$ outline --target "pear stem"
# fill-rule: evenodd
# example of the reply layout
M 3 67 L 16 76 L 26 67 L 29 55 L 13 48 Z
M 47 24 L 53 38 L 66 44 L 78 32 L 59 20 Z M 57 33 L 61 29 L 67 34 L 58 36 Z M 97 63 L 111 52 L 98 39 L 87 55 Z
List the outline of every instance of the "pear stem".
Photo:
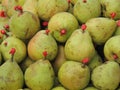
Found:
M 16 49 L 15 48 L 11 48 L 10 52 L 8 53 L 11 54 L 11 60 L 13 63 L 13 58 L 16 51 Z
M 14 59 L 13 61 L 14 55 L 15 54 L 11 55 L 11 60 L 13 63 Z

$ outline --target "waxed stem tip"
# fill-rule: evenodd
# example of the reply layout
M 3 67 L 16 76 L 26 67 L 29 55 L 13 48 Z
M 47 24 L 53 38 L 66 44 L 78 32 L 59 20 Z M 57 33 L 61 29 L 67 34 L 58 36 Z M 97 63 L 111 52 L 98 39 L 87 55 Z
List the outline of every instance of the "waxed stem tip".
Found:
M 6 17 L 6 15 L 5 11 L 0 11 L 0 17 Z
M 23 12 L 23 10 L 21 6 L 15 6 L 14 9 L 15 10 L 20 12 L 21 15 Z

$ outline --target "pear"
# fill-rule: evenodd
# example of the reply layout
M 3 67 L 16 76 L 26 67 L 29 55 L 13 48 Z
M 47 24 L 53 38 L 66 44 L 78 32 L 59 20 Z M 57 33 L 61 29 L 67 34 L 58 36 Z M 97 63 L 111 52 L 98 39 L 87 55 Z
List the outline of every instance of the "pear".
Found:
M 51 33 L 50 35 L 48 30 L 42 30 L 38 32 L 33 36 L 35 37 L 31 37 L 33 38 L 29 41 L 28 45 L 27 49 L 28 47 L 28 53 L 29 57 L 33 60 L 38 60 L 43 58 L 44 60 L 44 58 L 50 60 L 50 61 L 54 60 L 55 56 L 56 57 L 58 50 L 57 42 L 55 40 L 52 36 Z
M 108 61 L 103 64 L 99 66 L 94 69 L 91 75 L 91 79 L 94 86 L 100 90 L 117 90 L 115 89 L 119 86 L 120 80 L 120 67 L 118 63 L 114 61 Z
M 106 17 L 111 18 L 116 20 L 120 19 L 120 8 L 119 10 L 120 6 L 120 2 L 119 4 L 120 1 L 118 0 L 100 0 L 102 8 L 103 16 Z
M 14 9 L 14 7 L 18 5 L 21 6 L 24 4 L 25 0 L 2 0 L 2 5 L 6 7 L 8 17 L 9 16 L 10 17 L 16 13 L 17 13 Z
M 52 90 L 68 90 L 66 89 L 62 86 L 57 86 L 51 89 Z
M 120 49 L 120 45 L 119 47 L 120 41 L 120 35 L 116 35 L 118 36 L 114 36 L 107 40 L 107 41 L 104 46 L 104 54 L 107 60 L 116 60 L 119 64 L 120 62 L 120 51 L 119 53 Z
M 62 45 L 58 45 L 58 53 L 54 61 L 53 66 L 56 73 L 58 72 L 62 64 L 67 61 L 64 54 L 64 46 Z
M 50 31 L 50 32 L 53 36 L 58 42 L 65 43 L 74 30 L 78 28 L 79 26 L 77 19 L 70 13 L 66 12 L 63 12 L 55 14 L 53 17 L 52 16 L 48 24 L 48 28 Z
M 23 60 L 24 60 L 27 54 L 27 51 L 25 43 L 21 40 L 13 36 L 12 38 L 12 36 L 7 38 L 2 42 L 0 48 L 1 46 L 1 53 L 5 61 L 9 60 L 11 57 L 11 55 L 9 53 L 10 48 L 12 47 L 16 48 L 16 52 L 14 56 L 15 59 L 17 63 L 19 63 Z
M 25 72 L 25 71 L 29 66 L 35 62 L 35 61 L 30 58 L 31 57 L 26 57 L 25 60 L 23 60 L 20 64 L 20 66 L 23 72 Z
M 36 15 L 37 16 L 38 16 L 37 11 L 37 0 L 26 0 L 23 6 L 23 11 L 28 11 Z
M 116 25 L 117 27 L 116 21 L 115 21 L 112 19 L 107 18 L 103 17 L 99 17 L 97 18 L 93 18 L 87 21 L 86 23 L 87 29 L 91 36 L 93 40 L 93 42 L 97 44 L 97 45 L 101 45 L 105 43 L 112 35 L 115 31 L 116 29 Z
M 100 90 L 94 87 L 87 87 L 83 90 Z
M 94 55 L 95 51 L 94 45 L 93 45 L 91 37 L 88 31 L 87 30 L 77 29 L 76 29 L 69 38 L 65 44 L 65 50 L 64 48 L 65 52 L 65 57 L 69 60 L 80 61 L 81 63 L 83 59 L 88 58 L 90 61 L 91 59 Z M 83 24 L 81 27 L 84 26 Z
M 91 71 L 94 71 L 92 70 L 103 63 L 101 56 L 96 52 L 94 56 L 92 58 L 88 65 Z
M 25 72 L 25 77 L 24 75 L 25 80 L 25 84 L 28 85 L 26 86 L 32 90 L 51 90 L 52 86 L 53 88 L 54 80 L 54 72 L 52 67 L 49 61 L 50 60 L 45 60 L 41 59 L 37 61 L 29 66 Z
M 40 21 L 38 17 L 34 14 L 30 12 L 21 10 L 20 7 L 16 6 L 16 9 L 20 9 L 19 13 L 14 14 L 10 19 L 10 24 L 9 22 L 10 28 L 10 30 L 14 35 L 22 40 L 28 40 L 32 38 L 40 28 Z
M 79 62 L 73 61 L 66 61 L 60 68 L 58 74 L 58 78 L 61 84 L 66 88 L 68 89 L 66 90 L 81 90 L 87 86 L 89 82 L 90 78 L 90 71 L 87 65 L 85 65 Z
M 12 58 L 8 60 L 0 66 L 0 90 L 16 90 L 23 87 L 24 83 L 24 80 L 23 73 L 19 66 L 16 62 L 15 57 L 14 59 L 12 55 Z M 12 48 L 10 52 L 11 53 L 13 54 L 15 52 L 15 48 Z
M 101 14 L 101 6 L 99 0 L 78 0 L 75 4 L 74 6 L 73 13 L 76 18 L 77 18 L 80 23 L 84 23 L 90 19 L 92 18 L 99 17 Z
M 41 19 L 45 21 L 49 21 L 50 18 L 57 13 L 67 11 L 68 7 L 68 1 L 66 0 L 38 0 L 37 7 L 38 14 Z

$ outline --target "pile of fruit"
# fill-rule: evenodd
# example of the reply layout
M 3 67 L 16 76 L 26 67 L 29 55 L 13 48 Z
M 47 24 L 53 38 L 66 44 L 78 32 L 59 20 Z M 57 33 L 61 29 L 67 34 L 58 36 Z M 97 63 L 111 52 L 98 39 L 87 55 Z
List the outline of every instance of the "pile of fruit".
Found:
M 0 0 L 0 90 L 120 90 L 120 54 L 120 0 Z

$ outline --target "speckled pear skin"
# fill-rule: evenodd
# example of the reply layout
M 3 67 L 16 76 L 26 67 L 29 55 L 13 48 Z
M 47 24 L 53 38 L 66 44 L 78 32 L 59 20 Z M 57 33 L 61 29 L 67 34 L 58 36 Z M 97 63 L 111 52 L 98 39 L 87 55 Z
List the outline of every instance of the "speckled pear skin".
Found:
M 87 87 L 83 90 L 100 90 L 96 88 L 91 86 L 92 87 Z
M 57 86 L 51 89 L 52 90 L 67 90 L 62 86 Z
M 65 56 L 64 50 L 64 46 L 62 45 L 58 45 L 58 51 L 57 55 L 54 60 L 53 66 L 56 73 L 57 75 L 57 73 L 64 62 L 68 61 L 67 60 Z
M 93 40 L 93 42 L 99 45 L 103 44 L 111 37 L 114 32 L 115 32 L 116 28 L 117 25 L 115 20 L 103 17 L 99 17 L 97 18 L 93 18 L 87 21 L 86 23 L 88 32 L 89 32 Z
M 66 61 L 60 68 L 59 72 L 58 73 L 58 78 L 60 82 L 66 89 L 71 90 L 81 90 L 87 86 L 89 82 L 90 78 L 90 71 L 88 67 L 88 66 L 82 64 L 82 63 L 74 61 Z
M 100 55 L 96 52 L 94 56 L 93 56 L 91 60 L 88 64 L 89 67 L 92 72 L 94 68 L 102 64 L 103 62 L 103 61 Z
M 111 18 L 111 14 L 114 13 L 117 15 L 113 18 L 116 20 L 120 19 L 120 8 L 119 10 L 120 6 L 120 2 L 119 4 L 120 0 L 100 0 L 102 8 L 103 16 L 106 17 Z
M 56 42 L 54 38 L 53 38 L 51 34 L 46 34 L 46 31 L 44 30 L 42 30 L 38 32 L 33 36 L 35 37 L 31 37 L 33 38 L 29 41 L 28 46 L 28 54 L 31 59 L 37 61 L 35 60 L 44 59 L 45 58 L 51 61 L 54 60 L 55 56 L 56 57 L 58 51 L 58 47 Z M 44 53 L 46 50 L 47 56 L 46 57 L 43 55 L 43 51 Z
M 73 13 L 76 18 L 77 18 L 80 23 L 84 23 L 90 19 L 93 18 L 100 16 L 101 12 L 101 6 L 99 0 L 86 0 L 86 2 L 83 1 L 85 0 L 79 0 L 75 3 Z
M 89 58 L 91 61 L 91 59 L 94 55 L 95 53 L 95 49 L 90 35 L 87 30 L 83 31 L 82 29 L 78 29 L 76 30 L 75 30 L 67 41 L 65 45 L 65 50 L 64 48 L 65 52 L 65 57 L 69 60 L 80 61 L 81 63 L 84 58 Z
M 27 87 L 33 90 L 51 90 L 52 86 L 53 88 L 54 82 L 54 78 L 55 78 L 53 69 L 49 61 L 50 60 L 41 60 L 43 59 L 39 60 L 29 66 L 25 72 L 24 79 L 25 77 L 25 82 L 27 86 Z
M 120 62 L 120 51 L 119 53 L 120 49 L 120 45 L 119 47 L 120 41 L 120 35 L 116 35 L 118 36 L 114 36 L 109 39 L 108 40 L 105 44 L 104 49 L 104 54 L 107 60 L 116 60 L 119 64 Z M 113 54 L 114 56 L 114 54 L 117 55 L 118 58 L 114 58 Z
M 0 90 L 16 90 L 23 87 L 24 83 L 24 80 L 23 73 L 19 66 L 16 62 L 17 61 L 12 60 L 14 61 L 10 60 L 8 60 L 0 66 L 0 78 L 1 76 L 0 81 L 1 84 L 0 85 Z
M 36 15 L 37 16 L 38 16 L 37 11 L 37 0 L 25 0 L 25 2 L 23 6 L 23 11 L 28 11 Z
M 40 26 L 40 21 L 38 17 L 32 13 L 30 12 L 24 11 L 23 13 L 19 15 L 18 13 L 14 14 L 10 19 L 10 24 L 9 22 L 10 30 L 14 35 L 22 40 L 26 40 L 30 39 L 35 35 L 38 30 L 39 32 Z
M 91 75 L 91 79 L 94 86 L 99 89 L 102 90 L 117 90 L 115 89 L 119 86 L 120 80 L 120 67 L 118 63 L 114 61 L 108 61 L 103 64 L 99 66 L 94 69 Z
M 1 2 L 3 6 L 5 6 L 7 13 L 8 16 L 10 17 L 16 13 L 18 12 L 14 10 L 14 7 L 18 5 L 22 6 L 24 4 L 25 0 L 2 0 L 2 2 Z
M 27 54 L 27 49 L 25 43 L 21 40 L 13 36 L 12 38 L 12 36 L 7 38 L 1 43 L 0 49 L 1 47 L 1 53 L 4 59 L 4 61 L 6 61 L 10 59 L 11 57 L 10 53 L 9 55 L 9 51 L 12 47 L 16 48 L 16 52 L 14 56 L 14 60 L 15 59 L 17 63 L 19 63 L 23 60 L 24 60 Z
M 38 14 L 38 15 L 42 20 L 49 21 L 50 18 L 57 13 L 62 12 L 63 12 L 67 11 L 68 7 L 68 1 L 66 0 L 38 0 L 37 8 Z
M 77 19 L 74 17 L 75 16 L 70 13 L 66 12 L 60 12 L 62 13 L 58 13 L 53 16 L 50 20 L 48 24 L 48 28 L 50 31 L 50 32 L 57 41 L 61 43 L 65 43 L 70 36 L 74 30 L 76 30 L 79 26 Z M 61 34 L 61 30 L 65 30 L 65 34 Z

